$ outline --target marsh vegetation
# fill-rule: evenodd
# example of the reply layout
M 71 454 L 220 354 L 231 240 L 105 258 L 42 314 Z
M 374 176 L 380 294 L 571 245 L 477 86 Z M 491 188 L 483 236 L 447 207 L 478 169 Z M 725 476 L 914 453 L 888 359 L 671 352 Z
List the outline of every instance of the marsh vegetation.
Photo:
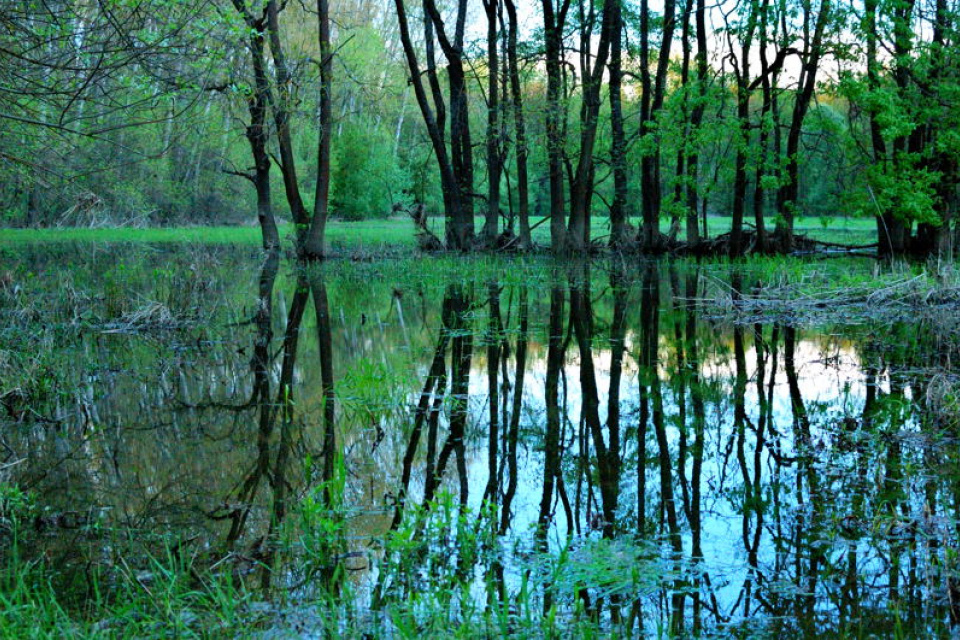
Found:
M 0 9 L 0 637 L 430 638 L 435 637 L 954 637 L 960 620 L 960 404 L 957 249 L 960 245 L 960 65 L 956 1 L 706 0 L 315 0 L 19 0 Z

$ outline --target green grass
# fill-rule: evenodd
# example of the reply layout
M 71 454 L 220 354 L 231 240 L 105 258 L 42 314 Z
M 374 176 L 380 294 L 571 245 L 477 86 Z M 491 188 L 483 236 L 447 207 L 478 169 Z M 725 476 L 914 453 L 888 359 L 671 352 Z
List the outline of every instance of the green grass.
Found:
M 261 241 L 259 226 L 199 226 L 193 227 L 135 228 L 96 228 L 0 229 L 0 243 L 17 244 L 40 242 L 124 242 L 229 244 L 258 246 Z M 331 221 L 328 227 L 328 240 L 334 245 L 371 246 L 413 244 L 413 229 L 409 221 L 392 219 L 355 222 Z M 281 238 L 288 238 L 293 232 L 293 225 L 280 225 Z
M 41 242 L 123 242 L 170 243 L 177 242 L 258 246 L 260 242 L 260 232 L 257 226 L 199 226 L 193 227 L 137 228 L 98 228 L 0 229 L 0 244 L 19 244 Z M 414 227 L 408 219 L 392 218 L 354 222 L 334 220 L 328 226 L 327 237 L 332 247 L 352 249 L 414 246 Z M 825 226 L 821 218 L 805 218 L 796 222 L 796 232 L 823 241 L 851 244 L 868 244 L 876 240 L 875 223 L 872 218 L 830 218 Z M 730 226 L 730 219 L 725 217 L 710 217 L 707 222 L 711 237 L 727 232 Z M 592 225 L 592 234 L 595 239 L 605 240 L 610 232 L 607 218 L 595 218 Z M 535 241 L 544 245 L 549 245 L 549 224 L 541 224 L 533 232 Z M 443 219 L 431 218 L 430 228 L 439 236 L 443 236 Z M 289 241 L 292 231 L 292 225 L 281 225 L 281 236 Z M 661 229 L 666 232 L 669 227 L 669 221 L 664 220 Z M 773 229 L 774 221 L 771 217 L 768 221 L 768 228 Z M 482 226 L 482 218 L 477 217 L 477 230 Z M 534 218 L 531 224 L 537 224 L 542 219 Z M 639 226 L 639 220 L 635 219 L 631 223 Z

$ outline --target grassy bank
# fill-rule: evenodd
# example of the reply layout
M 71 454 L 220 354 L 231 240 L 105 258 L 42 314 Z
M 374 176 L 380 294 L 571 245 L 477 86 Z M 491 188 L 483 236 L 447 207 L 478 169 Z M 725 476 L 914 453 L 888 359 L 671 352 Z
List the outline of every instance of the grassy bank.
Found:
M 181 242 L 211 244 L 260 245 L 260 230 L 255 226 L 213 227 L 198 226 L 192 227 L 140 228 L 93 228 L 0 229 L 0 244 L 18 244 L 38 242 L 136 242 L 159 243 Z M 333 248 L 360 249 L 376 249 L 385 247 L 415 247 L 414 227 L 406 217 L 352 222 L 333 220 L 328 227 L 327 237 Z M 850 244 L 868 244 L 876 240 L 875 222 L 871 219 L 837 218 L 825 222 L 817 217 L 798 221 L 796 232 L 823 241 Z M 710 217 L 708 227 L 711 237 L 727 232 L 730 226 L 730 219 L 725 217 Z M 603 241 L 608 237 L 609 229 L 605 219 L 594 220 L 592 232 L 596 240 Z M 541 224 L 532 233 L 539 244 L 549 244 L 549 224 Z M 442 238 L 442 219 L 431 219 L 431 228 Z M 288 239 L 292 233 L 292 225 L 282 225 L 281 236 Z M 668 232 L 668 222 L 664 220 L 663 231 Z M 482 225 L 482 218 L 477 218 L 477 229 Z M 772 228 L 775 220 L 770 219 L 767 224 Z M 634 219 L 632 224 L 639 225 L 639 220 Z M 535 219 L 532 224 L 537 224 L 542 219 Z

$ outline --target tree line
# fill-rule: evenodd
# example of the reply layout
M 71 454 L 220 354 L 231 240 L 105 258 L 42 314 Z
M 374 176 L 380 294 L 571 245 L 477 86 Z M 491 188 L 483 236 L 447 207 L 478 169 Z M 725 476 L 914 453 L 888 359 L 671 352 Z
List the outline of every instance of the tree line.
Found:
M 265 248 L 279 245 L 278 217 L 294 222 L 297 248 L 305 257 L 323 257 L 325 224 L 330 216 L 357 219 L 413 211 L 443 216 L 442 246 L 451 250 L 530 249 L 535 226 L 547 223 L 554 253 L 584 253 L 601 240 L 617 249 L 655 253 L 681 248 L 729 253 L 786 252 L 796 248 L 795 221 L 800 217 L 874 217 L 881 254 L 954 252 L 957 224 L 960 97 L 955 3 L 948 0 L 724 0 L 668 0 L 653 9 L 647 0 L 397 0 L 319 0 L 307 4 L 275 0 L 149 0 L 140 3 L 27 0 L 0 8 L 0 174 L 0 202 L 8 225 L 240 221 L 255 205 Z M 715 213 L 729 216 L 729 228 L 717 239 L 706 224 Z M 597 224 L 609 224 L 608 234 L 592 233 Z

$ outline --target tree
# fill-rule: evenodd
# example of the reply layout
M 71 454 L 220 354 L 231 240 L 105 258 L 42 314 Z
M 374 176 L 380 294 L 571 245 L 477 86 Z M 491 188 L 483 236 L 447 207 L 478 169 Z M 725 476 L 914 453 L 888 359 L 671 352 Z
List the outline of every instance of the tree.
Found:
M 595 60 L 592 64 L 588 54 L 591 50 L 590 34 L 595 18 L 592 8 L 590 14 L 585 13 L 583 0 L 580 0 L 581 44 L 581 66 L 580 70 L 583 86 L 580 114 L 580 145 L 576 167 L 570 187 L 570 197 L 571 207 L 569 225 L 567 232 L 567 242 L 569 250 L 576 253 L 586 251 L 590 241 L 590 206 L 593 193 L 594 169 L 593 155 L 597 132 L 602 82 L 614 29 L 613 19 L 616 13 L 612 7 L 620 0 L 605 0 L 603 7 L 603 15 Z
M 555 254 L 566 250 L 566 228 L 564 218 L 563 139 L 562 126 L 564 108 L 561 101 L 561 70 L 563 46 L 563 36 L 571 0 L 560 0 L 559 7 L 555 8 L 553 0 L 542 0 L 542 7 L 544 26 L 545 62 L 547 77 L 546 131 L 550 197 L 550 225 L 551 247 Z
M 499 61 L 498 50 L 499 46 L 498 25 L 500 0 L 483 0 L 487 21 L 487 68 L 488 80 L 486 100 L 487 106 L 486 159 L 488 184 L 487 207 L 484 225 L 481 234 L 481 241 L 488 247 L 494 246 L 498 232 L 498 226 L 500 210 L 500 182 L 502 170 L 501 151 L 501 118 L 499 100 L 500 94 L 498 78 L 499 70 Z
M 813 98 L 820 61 L 824 54 L 824 40 L 827 27 L 832 20 L 832 0 L 821 0 L 812 33 L 810 29 L 812 18 L 810 4 L 803 4 L 804 37 L 801 58 L 801 67 L 791 120 L 787 136 L 785 171 L 778 194 L 778 210 L 780 215 L 777 226 L 776 235 L 783 251 L 789 252 L 793 245 L 793 228 L 795 212 L 798 208 L 799 194 L 799 161 L 800 139 L 805 118 Z
M 284 50 L 279 21 L 280 7 L 276 0 L 268 0 L 266 7 L 268 35 L 276 73 L 277 99 L 273 101 L 281 170 L 287 200 L 296 229 L 297 252 L 300 257 L 308 259 L 319 259 L 324 257 L 324 235 L 328 214 L 328 205 L 330 178 L 330 148 L 332 120 L 331 107 L 332 63 L 333 53 L 330 43 L 329 9 L 327 0 L 317 0 L 318 38 L 321 58 L 319 62 L 320 72 L 319 128 L 317 150 L 317 180 L 313 214 L 308 213 L 301 192 L 290 126 L 291 116 L 293 79 Z
M 410 75 L 409 81 L 414 87 L 416 98 L 425 125 L 428 131 L 440 174 L 446 222 L 445 236 L 448 249 L 465 248 L 460 246 L 462 220 L 464 216 L 463 197 L 453 164 L 448 153 L 444 136 L 445 104 L 436 81 L 435 68 L 433 61 L 432 23 L 427 16 L 424 20 L 428 65 L 427 71 L 435 101 L 436 113 L 430 103 L 425 90 L 419 63 L 410 33 L 404 0 L 395 0 L 395 2 L 403 49 Z
M 248 46 L 254 79 L 252 88 L 247 91 L 246 99 L 250 116 L 250 122 L 246 128 L 246 136 L 249 143 L 254 162 L 254 172 L 252 176 L 246 173 L 241 174 L 252 181 L 256 189 L 258 220 L 261 226 L 262 244 L 264 249 L 272 251 L 279 247 L 280 239 L 272 208 L 270 178 L 271 161 L 268 153 L 269 133 L 267 125 L 267 115 L 273 101 L 272 89 L 267 74 L 264 47 L 266 14 L 255 16 L 251 13 L 244 0 L 232 0 L 235 8 L 242 18 L 248 30 Z
M 611 247 L 618 248 L 626 246 L 630 241 L 627 222 L 628 183 L 622 93 L 623 71 L 623 32 L 624 28 L 621 2 L 614 2 L 611 8 L 611 47 L 609 67 L 609 91 L 611 138 L 610 160 L 614 179 L 614 195 L 610 210 L 611 230 L 610 243 Z
M 653 79 L 650 73 L 650 36 L 651 32 L 649 0 L 641 0 L 640 29 L 640 60 L 643 94 L 641 108 L 641 125 L 644 136 L 656 136 L 656 117 L 663 105 L 666 91 L 668 66 L 675 23 L 676 0 L 665 0 L 661 44 Z M 659 223 L 661 200 L 659 144 L 655 142 L 641 160 L 641 179 L 643 224 L 640 240 L 641 248 L 646 251 L 658 251 L 662 244 L 659 228 Z
M 532 245 L 529 218 L 529 188 L 527 136 L 517 51 L 519 26 L 516 6 L 513 0 L 503 0 L 508 15 L 507 60 L 511 102 L 514 125 L 519 221 L 519 245 L 521 249 L 529 249 Z

